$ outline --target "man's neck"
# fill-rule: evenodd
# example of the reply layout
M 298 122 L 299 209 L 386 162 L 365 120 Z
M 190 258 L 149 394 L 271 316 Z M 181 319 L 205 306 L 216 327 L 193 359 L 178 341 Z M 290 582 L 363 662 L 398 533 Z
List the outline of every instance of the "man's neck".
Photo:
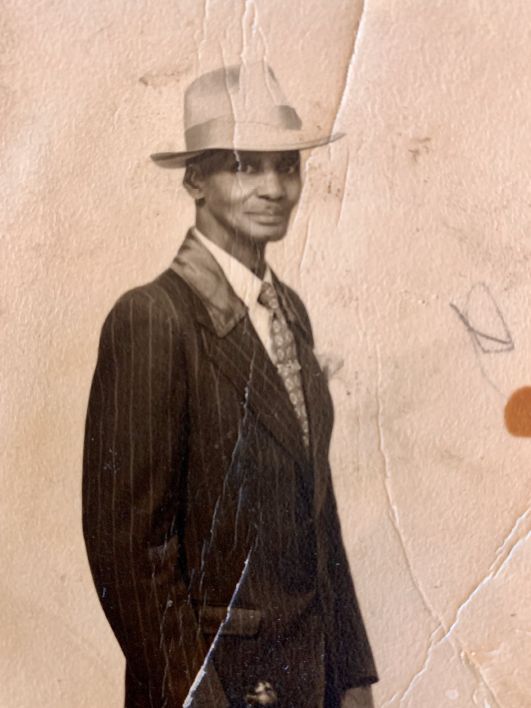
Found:
M 258 244 L 249 240 L 239 237 L 236 233 L 232 234 L 221 228 L 213 228 L 211 224 L 203 224 L 201 218 L 196 218 L 196 228 L 207 238 L 245 266 L 261 279 L 265 276 L 266 269 L 265 250 L 266 244 Z

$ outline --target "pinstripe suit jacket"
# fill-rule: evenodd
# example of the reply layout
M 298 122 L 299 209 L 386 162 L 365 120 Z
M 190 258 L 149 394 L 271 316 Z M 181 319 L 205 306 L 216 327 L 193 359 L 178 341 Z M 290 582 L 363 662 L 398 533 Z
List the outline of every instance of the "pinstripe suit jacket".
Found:
M 309 415 L 311 438 L 310 460 L 303 444 L 300 427 L 280 377 L 250 323 L 243 303 L 236 297 L 214 258 L 190 231 L 170 269 L 153 282 L 124 294 L 113 308 L 102 329 L 98 360 L 90 394 L 85 437 L 83 489 L 83 526 L 88 555 L 100 601 L 126 658 L 126 708 L 181 708 L 195 679 L 193 707 L 222 708 L 228 704 L 209 649 L 215 632 L 252 636 L 269 633 L 280 624 L 285 632 L 310 603 L 319 603 L 326 640 L 327 706 L 337 706 L 343 690 L 378 680 L 344 552 L 328 463 L 328 450 L 334 414 L 325 380 L 313 353 L 311 328 L 305 308 L 293 291 L 275 279 L 280 301 L 295 336 Z

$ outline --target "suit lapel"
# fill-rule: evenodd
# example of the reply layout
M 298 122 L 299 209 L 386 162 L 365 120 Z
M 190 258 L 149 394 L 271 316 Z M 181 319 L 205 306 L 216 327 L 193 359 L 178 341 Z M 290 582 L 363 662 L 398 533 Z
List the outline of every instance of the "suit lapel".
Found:
M 303 466 L 307 466 L 307 454 L 303 443 L 301 429 L 281 378 L 247 317 L 245 317 L 222 339 L 203 327 L 202 334 L 207 355 L 236 388 L 242 401 L 245 401 L 280 444 Z
M 320 451 L 327 450 L 329 430 L 329 418 L 331 414 L 331 404 L 324 377 L 311 347 L 306 338 L 299 335 L 295 329 L 294 333 L 296 339 L 303 387 L 305 393 L 310 433 L 311 458 L 313 462 L 314 507 L 319 511 L 326 492 L 326 479 L 317 463 L 320 458 Z
M 306 400 L 310 432 L 311 459 L 313 464 L 314 507 L 319 513 L 326 497 L 328 486 L 328 448 L 333 422 L 333 405 L 324 374 L 319 365 L 313 350 L 313 338 L 310 325 L 305 310 L 299 301 L 293 299 L 288 288 L 274 276 L 275 285 L 295 337 L 299 362 L 301 366 L 301 374 Z
M 199 300 L 193 309 L 197 321 L 201 326 L 201 334 L 207 355 L 238 390 L 241 400 L 245 401 L 277 440 L 304 468 L 308 467 L 308 456 L 304 446 L 301 428 L 282 380 L 252 325 L 243 302 L 237 297 L 216 260 L 191 230 L 187 235 L 172 265 L 172 269 L 184 281 Z M 279 281 L 274 277 L 289 322 L 298 324 L 305 336 L 309 336 L 296 314 Z

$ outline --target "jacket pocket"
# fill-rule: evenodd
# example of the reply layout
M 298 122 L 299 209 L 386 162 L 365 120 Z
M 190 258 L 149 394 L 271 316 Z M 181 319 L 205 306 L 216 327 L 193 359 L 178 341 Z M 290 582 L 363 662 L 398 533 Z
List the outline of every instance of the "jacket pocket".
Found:
M 260 610 L 240 608 L 237 607 L 229 609 L 225 607 L 207 606 L 202 606 L 197 611 L 199 626 L 204 634 L 217 634 L 219 630 L 220 636 L 230 636 L 253 637 L 258 633 L 262 618 L 262 614 Z

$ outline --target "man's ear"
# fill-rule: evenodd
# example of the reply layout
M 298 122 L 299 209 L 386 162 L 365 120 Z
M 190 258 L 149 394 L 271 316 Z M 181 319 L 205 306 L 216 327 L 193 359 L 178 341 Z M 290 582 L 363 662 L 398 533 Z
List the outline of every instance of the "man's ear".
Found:
M 187 165 L 183 179 L 183 185 L 193 199 L 196 201 L 202 200 L 204 196 L 203 187 L 203 181 L 200 169 L 197 164 Z

